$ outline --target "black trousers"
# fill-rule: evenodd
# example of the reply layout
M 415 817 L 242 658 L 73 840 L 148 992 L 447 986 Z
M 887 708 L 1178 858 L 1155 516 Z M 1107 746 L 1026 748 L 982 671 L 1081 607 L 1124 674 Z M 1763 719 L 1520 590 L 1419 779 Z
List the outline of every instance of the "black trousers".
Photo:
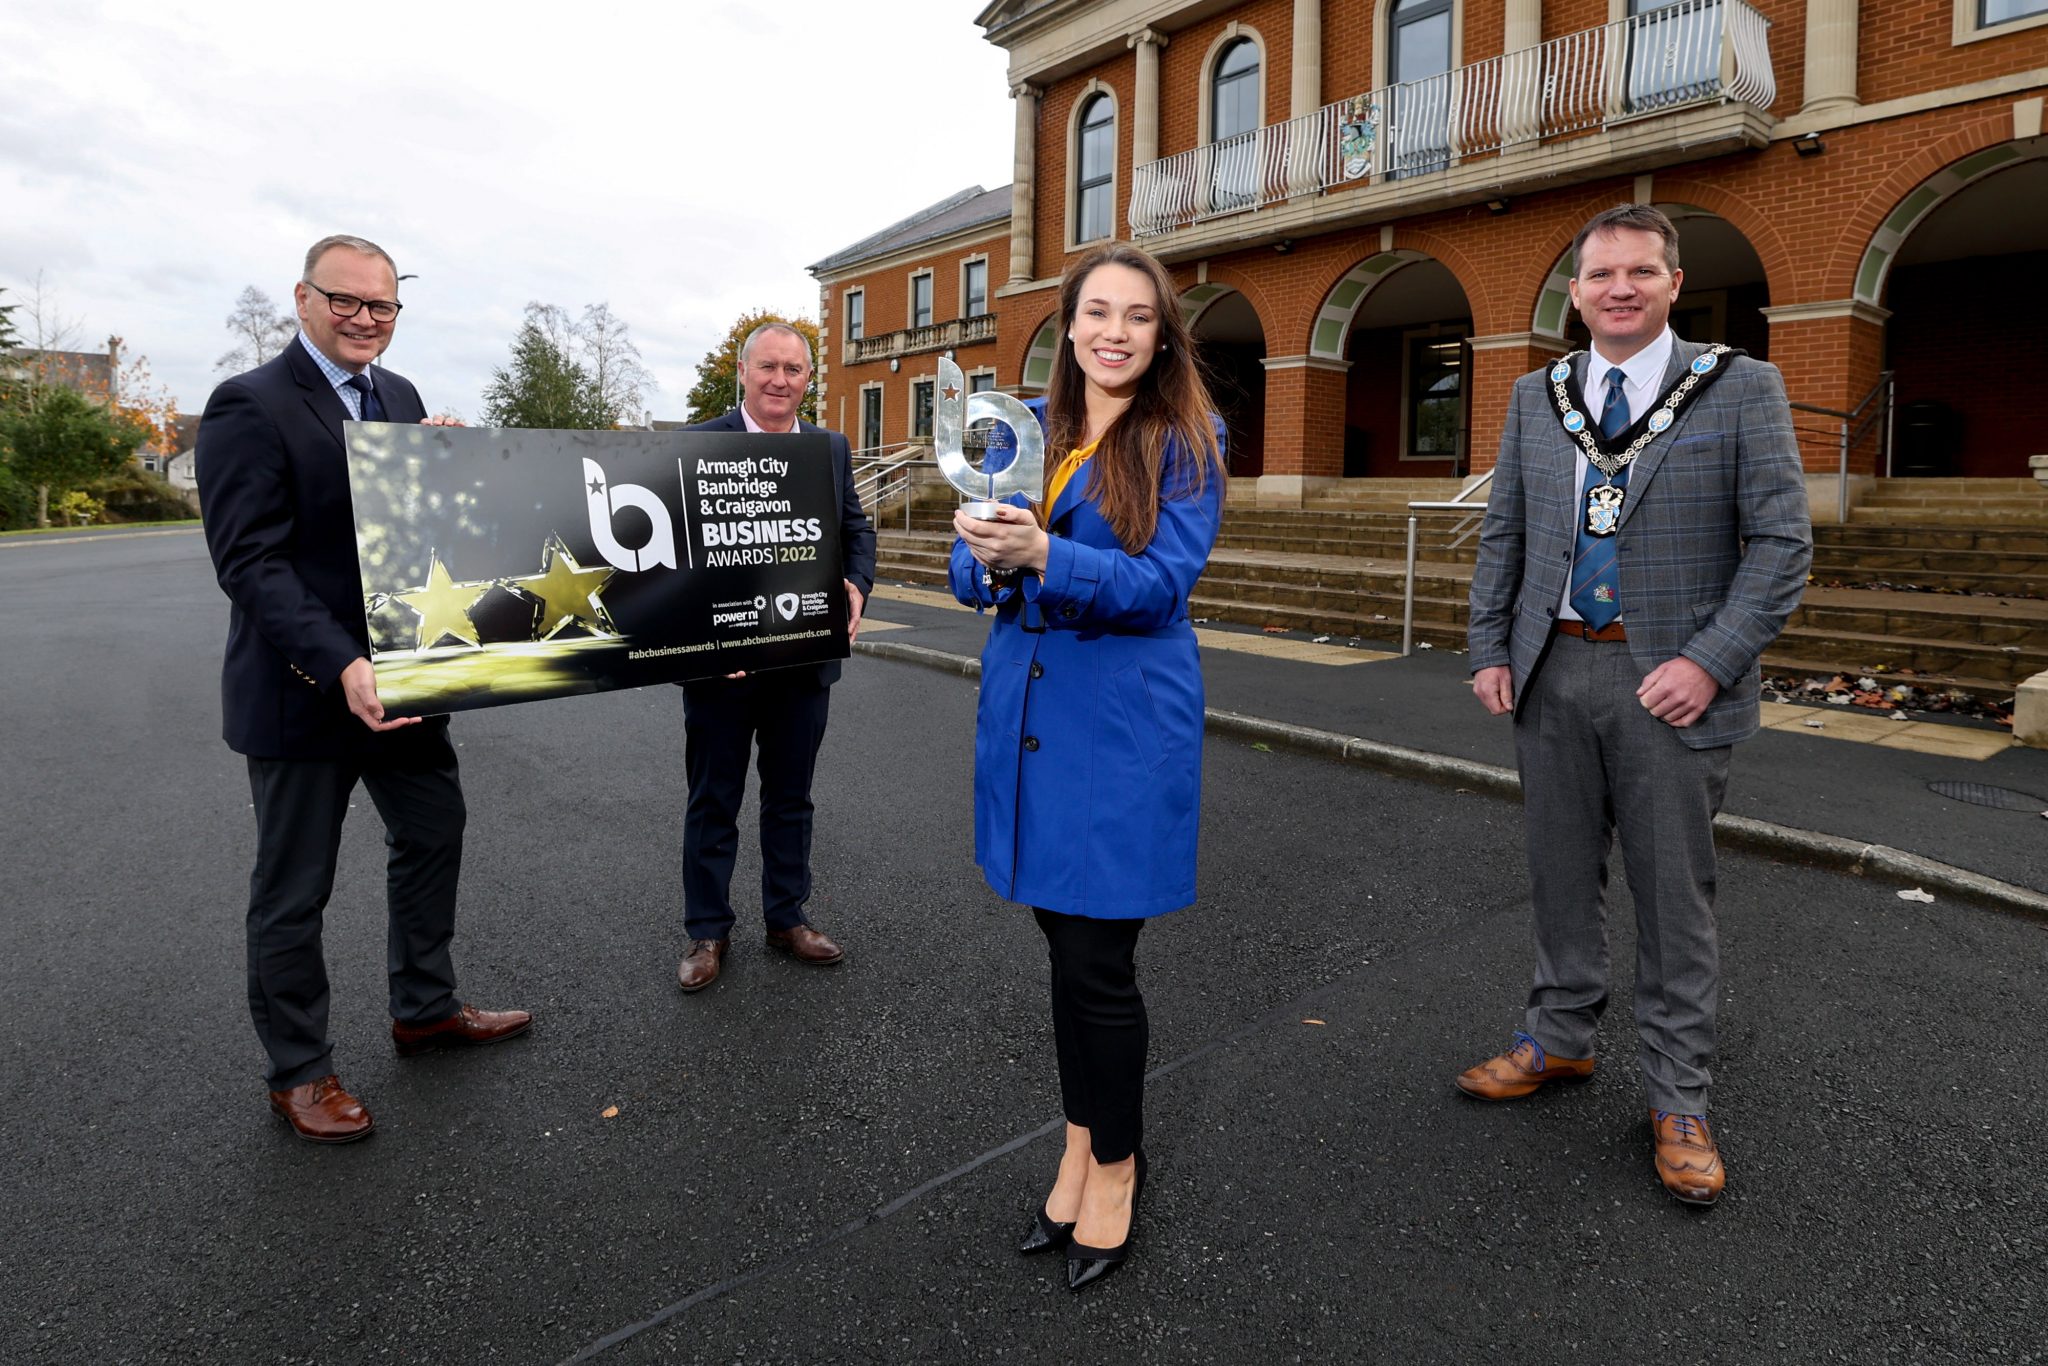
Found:
M 748 763 L 758 744 L 759 836 L 762 864 L 762 908 L 769 929 L 787 929 L 804 922 L 803 908 L 811 892 L 810 853 L 814 816 L 811 786 L 828 717 L 830 692 L 811 668 L 755 673 L 745 678 L 700 680 L 684 686 L 688 797 L 684 826 L 683 878 L 686 932 L 691 939 L 727 938 L 735 922 L 730 886 L 738 848 L 738 816 L 744 798 Z
M 328 1039 L 329 987 L 322 948 L 323 916 L 332 891 L 343 823 L 357 782 L 366 788 L 386 826 L 389 1002 L 391 1018 L 420 1024 L 447 1018 L 459 1010 L 451 949 L 466 811 L 453 747 L 443 726 L 439 733 L 370 748 L 361 756 L 335 760 L 247 759 L 257 825 L 257 851 L 247 915 L 248 992 L 252 1021 L 269 1060 L 267 1080 L 272 1090 L 290 1089 L 334 1071 Z
M 1141 1146 L 1143 1083 L 1150 1030 L 1144 1003 L 1136 982 L 1134 952 L 1143 919 L 1111 920 L 1068 915 L 1036 908 L 1033 914 L 1048 943 L 1051 972 L 1051 1003 L 1064 1113 L 1068 1122 L 1089 1129 L 1093 1156 L 1101 1164 L 1128 1159 Z

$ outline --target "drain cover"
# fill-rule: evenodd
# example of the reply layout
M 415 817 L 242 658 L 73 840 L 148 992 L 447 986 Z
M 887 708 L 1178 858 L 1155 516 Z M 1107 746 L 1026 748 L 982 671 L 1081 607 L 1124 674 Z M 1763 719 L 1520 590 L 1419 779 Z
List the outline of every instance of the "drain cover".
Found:
M 2022 791 L 1970 782 L 1941 781 L 1929 783 L 1929 789 L 1939 795 L 1955 800 L 1996 809 L 2034 812 L 2048 810 L 2048 800 Z

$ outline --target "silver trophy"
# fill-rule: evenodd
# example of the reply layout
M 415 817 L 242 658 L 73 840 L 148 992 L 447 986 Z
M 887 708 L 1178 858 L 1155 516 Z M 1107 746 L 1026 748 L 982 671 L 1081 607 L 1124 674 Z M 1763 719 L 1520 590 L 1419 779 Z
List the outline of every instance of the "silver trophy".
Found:
M 934 453 L 937 466 L 949 483 L 969 499 L 962 506 L 969 516 L 982 520 L 997 520 L 996 507 L 1008 496 L 1022 493 L 1032 504 L 1043 501 L 1044 467 L 1044 434 L 1037 420 L 1020 399 L 996 391 L 967 392 L 963 372 L 952 360 L 942 356 L 938 362 L 939 391 L 934 400 Z M 1001 470 L 990 472 L 971 463 L 964 452 L 964 435 L 971 424 L 988 418 L 1009 427 L 1015 438 L 1015 457 Z

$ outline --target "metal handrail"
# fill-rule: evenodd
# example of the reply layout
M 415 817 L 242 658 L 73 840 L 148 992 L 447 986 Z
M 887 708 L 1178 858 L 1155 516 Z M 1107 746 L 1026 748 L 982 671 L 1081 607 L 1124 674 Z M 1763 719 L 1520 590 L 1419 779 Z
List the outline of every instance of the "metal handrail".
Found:
M 935 458 L 920 453 L 901 456 L 895 459 L 878 459 L 868 462 L 867 472 L 856 477 L 856 495 L 864 509 L 876 509 L 900 493 L 903 497 L 904 513 L 904 530 L 910 530 L 915 500 L 912 494 L 913 470 L 922 467 L 937 468 Z M 887 449 L 928 451 L 930 442 L 920 439 Z
M 1414 597 L 1418 542 L 1419 512 L 1461 511 L 1471 514 L 1474 505 L 1468 501 L 1472 495 L 1487 487 L 1493 479 L 1494 471 L 1489 469 L 1466 484 L 1453 499 L 1445 501 L 1415 500 L 1407 504 L 1410 511 L 1407 524 L 1404 595 L 1403 630 L 1401 656 L 1406 657 L 1412 654 Z M 1467 529 L 1480 519 L 1469 515 L 1453 529 L 1454 537 L 1445 548 L 1455 549 L 1471 534 Z
M 1838 420 L 1835 433 L 1838 441 L 1838 495 L 1837 524 L 1846 524 L 1848 508 L 1848 462 L 1851 449 L 1861 443 L 1871 426 L 1881 415 L 1885 420 L 1882 449 L 1883 463 L 1888 478 L 1891 471 L 1893 395 L 1895 391 L 1895 370 L 1881 371 L 1875 384 L 1851 410 L 1845 411 L 1812 404 L 1793 402 L 1788 405 L 1793 411 L 1810 413 Z M 1862 415 L 1882 394 L 1884 404 L 1866 418 Z M 1821 432 L 1824 428 L 1800 427 L 1795 423 L 1795 435 L 1798 431 Z

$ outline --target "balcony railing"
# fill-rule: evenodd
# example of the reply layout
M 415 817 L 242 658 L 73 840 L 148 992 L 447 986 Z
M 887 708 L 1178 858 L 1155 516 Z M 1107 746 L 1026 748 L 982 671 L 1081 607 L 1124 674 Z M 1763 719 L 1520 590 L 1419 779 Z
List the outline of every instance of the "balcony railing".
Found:
M 1691 0 L 1584 31 L 1418 81 L 1393 85 L 1326 106 L 1315 113 L 1136 167 L 1128 218 L 1136 236 L 1150 237 L 1221 215 L 1250 210 L 1291 198 L 1443 172 L 1463 161 L 1688 107 L 1730 101 L 1766 110 L 1777 96 L 1768 45 L 1769 21 L 1743 0 Z
M 926 352 L 938 351 L 969 344 L 994 340 L 996 336 L 996 314 L 986 313 L 847 341 L 844 364 L 857 364 Z

